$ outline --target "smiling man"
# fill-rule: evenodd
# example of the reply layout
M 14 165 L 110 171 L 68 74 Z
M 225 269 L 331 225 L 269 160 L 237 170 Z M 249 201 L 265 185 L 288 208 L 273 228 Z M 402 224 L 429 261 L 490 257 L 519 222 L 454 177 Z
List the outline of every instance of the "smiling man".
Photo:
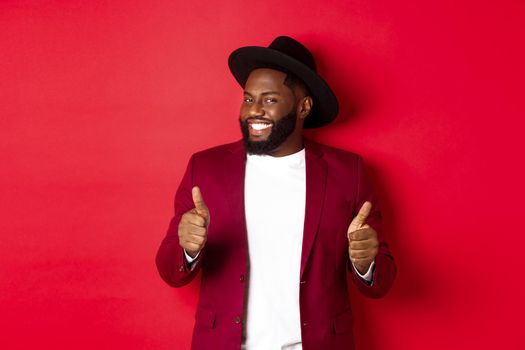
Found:
M 334 120 L 338 112 L 337 99 L 328 85 L 317 73 L 314 58 L 305 46 L 289 37 L 278 37 L 267 47 L 245 47 L 235 50 L 229 57 L 229 67 L 244 91 L 239 120 L 243 137 L 240 141 L 199 152 L 192 156 L 175 198 L 175 214 L 157 254 L 156 262 L 160 275 L 168 284 L 177 287 L 187 284 L 202 270 L 202 281 L 192 341 L 192 349 L 306 349 L 353 349 L 351 305 L 347 288 L 347 280 L 351 280 L 361 292 L 370 297 L 381 297 L 389 290 L 395 278 L 396 268 L 381 229 L 378 204 L 364 172 L 361 158 L 355 154 L 310 141 L 303 137 L 303 129 L 321 127 Z

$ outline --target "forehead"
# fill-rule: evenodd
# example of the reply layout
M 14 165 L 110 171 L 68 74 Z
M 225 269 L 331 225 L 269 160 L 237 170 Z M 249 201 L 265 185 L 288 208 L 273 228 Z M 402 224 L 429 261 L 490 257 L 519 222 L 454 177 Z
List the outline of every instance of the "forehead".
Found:
M 277 70 L 266 68 L 260 68 L 252 71 L 249 76 L 246 82 L 245 87 L 246 92 L 271 89 L 272 90 L 281 91 L 287 88 L 284 84 L 287 74 Z

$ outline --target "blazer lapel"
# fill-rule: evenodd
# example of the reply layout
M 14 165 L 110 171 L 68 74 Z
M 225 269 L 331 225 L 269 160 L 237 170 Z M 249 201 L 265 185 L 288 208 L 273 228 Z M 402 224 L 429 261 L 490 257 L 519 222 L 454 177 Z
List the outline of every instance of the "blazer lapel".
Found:
M 230 153 L 228 156 L 220 160 L 224 169 L 228 170 L 222 175 L 225 176 L 224 182 L 224 193 L 227 194 L 228 201 L 227 202 L 229 209 L 234 217 L 239 218 L 238 226 L 239 230 L 244 236 L 246 232 L 245 219 L 244 194 L 245 168 L 246 166 L 246 156 L 243 145 L 242 140 L 231 144 L 229 149 Z
M 324 203 L 326 185 L 327 169 L 326 163 L 322 158 L 322 150 L 317 147 L 316 144 L 308 140 L 305 140 L 306 185 L 306 194 L 305 217 L 303 235 L 303 240 L 301 260 L 301 268 L 300 273 L 302 277 L 304 271 L 317 233 L 320 219 Z

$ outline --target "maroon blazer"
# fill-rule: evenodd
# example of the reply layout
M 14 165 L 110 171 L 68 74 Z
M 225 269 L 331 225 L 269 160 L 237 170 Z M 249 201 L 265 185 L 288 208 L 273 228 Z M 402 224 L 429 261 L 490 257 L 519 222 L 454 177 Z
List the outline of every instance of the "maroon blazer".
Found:
M 306 174 L 306 204 L 300 278 L 300 316 L 302 327 L 302 345 L 304 350 L 353 349 L 352 314 L 346 280 L 351 279 L 362 293 L 371 297 L 381 297 L 389 290 L 395 278 L 396 267 L 384 239 L 380 224 L 380 214 L 377 201 L 364 174 L 362 160 L 355 154 L 305 140 Z M 243 313 L 246 301 L 245 285 L 249 278 L 249 261 L 244 209 L 244 178 L 246 157 L 242 141 L 238 141 L 199 152 L 192 156 L 175 198 L 175 214 L 157 254 L 156 263 L 161 276 L 170 286 L 179 287 L 189 283 L 201 269 L 202 278 L 193 334 L 192 349 L 240 349 L 243 330 Z M 361 206 L 367 200 L 373 204 L 367 223 L 377 231 L 380 246 L 375 266 L 373 285 L 368 285 L 356 275 L 349 261 L 348 252 L 347 228 Z M 192 271 L 187 267 L 178 238 L 178 225 L 182 214 L 194 207 L 191 192 L 192 186 L 199 186 L 211 215 L 207 242 Z

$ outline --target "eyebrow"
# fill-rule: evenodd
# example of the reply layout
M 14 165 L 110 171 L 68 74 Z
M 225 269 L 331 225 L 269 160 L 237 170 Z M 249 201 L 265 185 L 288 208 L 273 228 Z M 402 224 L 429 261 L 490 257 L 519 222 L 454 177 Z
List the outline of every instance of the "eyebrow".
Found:
M 263 92 L 261 95 L 265 96 L 266 95 L 280 95 L 280 93 L 276 91 L 265 91 L 267 92 Z M 246 95 L 250 95 L 251 96 L 253 95 L 246 91 L 244 91 L 245 96 Z

